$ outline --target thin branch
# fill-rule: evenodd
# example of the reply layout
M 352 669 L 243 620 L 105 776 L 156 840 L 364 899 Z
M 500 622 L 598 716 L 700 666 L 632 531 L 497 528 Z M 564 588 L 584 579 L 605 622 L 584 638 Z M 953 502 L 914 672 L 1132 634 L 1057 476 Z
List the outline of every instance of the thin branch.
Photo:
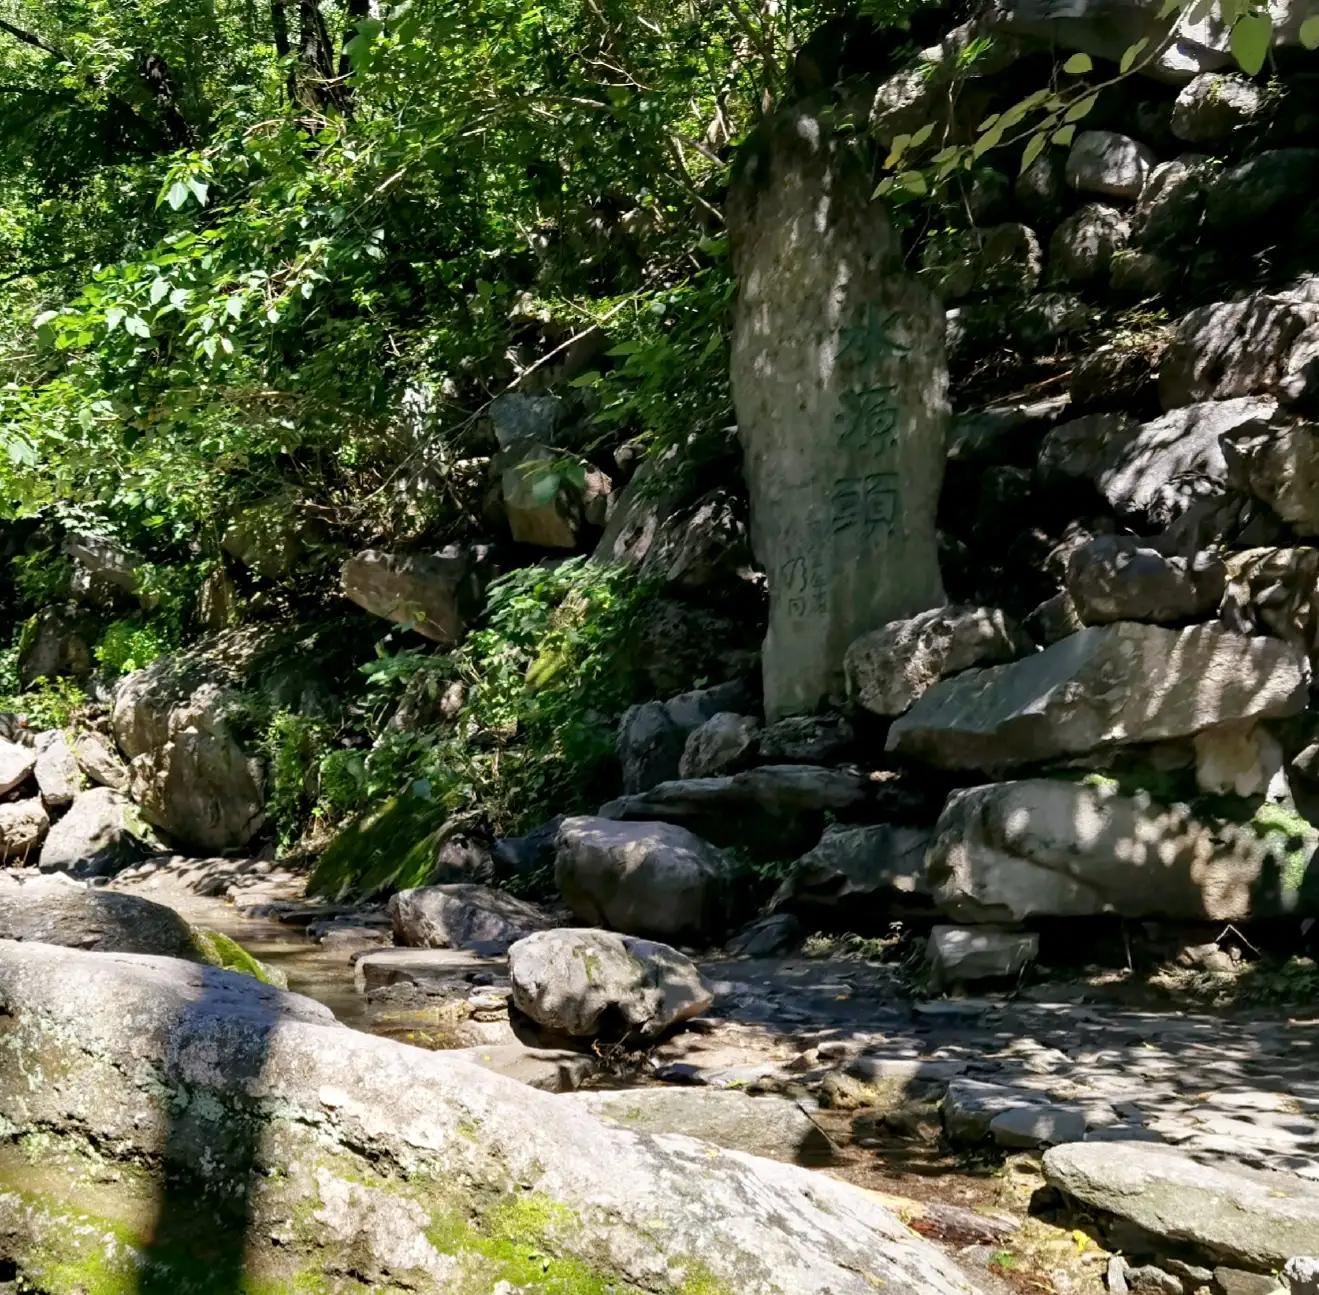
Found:
M 48 43 L 39 36 L 21 29 L 0 18 L 0 30 L 5 32 L 21 42 L 37 49 L 62 62 L 72 62 L 69 58 L 58 49 Z

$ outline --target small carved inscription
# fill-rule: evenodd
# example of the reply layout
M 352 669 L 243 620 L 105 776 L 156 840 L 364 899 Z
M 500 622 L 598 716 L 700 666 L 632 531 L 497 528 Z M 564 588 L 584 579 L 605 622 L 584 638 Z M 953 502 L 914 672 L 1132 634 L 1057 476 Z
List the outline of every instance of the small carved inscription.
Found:
M 833 534 L 838 537 L 857 527 L 861 528 L 867 542 L 881 534 L 890 536 L 894 533 L 898 519 L 899 499 L 898 474 L 891 472 L 881 472 L 858 477 L 841 478 L 833 484 L 830 501 Z

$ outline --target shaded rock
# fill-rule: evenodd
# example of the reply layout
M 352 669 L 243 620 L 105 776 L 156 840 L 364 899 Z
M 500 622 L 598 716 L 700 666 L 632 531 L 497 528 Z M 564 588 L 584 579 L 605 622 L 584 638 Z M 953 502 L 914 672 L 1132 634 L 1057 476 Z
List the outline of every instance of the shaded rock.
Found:
M 1299 210 L 1306 200 L 1319 189 L 1319 149 L 1288 148 L 1267 151 L 1227 169 L 1215 178 L 1208 188 L 1205 218 L 1208 226 L 1219 233 L 1257 228 L 1266 221 L 1283 219 Z
M 139 598 L 143 558 L 113 540 L 88 533 L 71 532 L 62 540 L 61 551 L 72 561 L 73 569 L 70 591 L 75 600 L 104 608 L 122 597 Z
M 938 989 L 975 980 L 1016 978 L 1037 958 L 1040 937 L 1035 933 L 1009 931 L 987 927 L 969 928 L 936 924 L 930 932 L 926 953 L 933 988 Z
M 1313 424 L 1279 416 L 1239 426 L 1224 437 L 1223 448 L 1227 460 L 1229 481 L 1267 504 L 1276 514 L 1303 535 L 1319 535 L 1319 429 Z
M 466 1062 L 534 1089 L 550 1093 L 573 1093 L 600 1068 L 600 1062 L 594 1055 L 565 1049 L 532 1048 L 517 1042 L 487 1046 L 478 1046 L 445 1051 L 445 1055 Z
M 21 685 L 29 688 L 38 678 L 51 680 L 63 677 L 84 678 L 92 671 L 92 655 L 87 639 L 88 627 L 82 618 L 55 607 L 45 607 L 28 621 L 19 637 L 16 667 Z
M 1039 439 L 1057 420 L 1069 403 L 1066 395 L 1023 403 L 1019 402 L 994 405 L 958 414 L 954 418 L 949 437 L 948 456 L 950 462 L 971 464 L 1013 462 L 1034 454 Z
M 562 928 L 526 936 L 509 948 L 509 971 L 515 1007 L 541 1026 L 580 1038 L 650 1039 L 709 1009 L 714 995 L 693 962 L 668 945 L 601 930 Z
M 506 947 L 529 932 L 548 927 L 551 920 L 542 910 L 503 891 L 472 883 L 453 883 L 439 886 L 427 886 L 399 891 L 389 899 L 388 910 L 396 941 L 402 945 L 421 948 L 461 948 L 482 945 Z
M 1134 1224 L 1156 1239 L 1255 1270 L 1274 1270 L 1294 1255 L 1319 1249 L 1319 1186 L 1290 1174 L 1249 1169 L 1239 1165 L 1220 1167 L 1203 1164 L 1180 1152 L 1133 1143 L 1083 1143 L 1054 1148 L 1045 1154 L 1043 1168 L 1048 1184 L 1085 1205 Z
M 767 765 L 729 776 L 672 781 L 660 784 L 646 792 L 613 800 L 601 808 L 602 817 L 632 822 L 656 820 L 680 824 L 718 845 L 740 846 L 757 855 L 778 859 L 810 846 L 823 828 L 825 815 L 855 811 L 872 799 L 874 788 L 864 776 L 850 771 L 806 765 Z
M 688 735 L 679 766 L 679 776 L 684 779 L 699 778 L 733 772 L 751 762 L 756 752 L 759 733 L 758 721 L 752 716 L 723 712 L 712 717 Z
M 412 555 L 365 549 L 343 563 L 341 570 L 341 586 L 345 596 L 370 613 L 412 629 L 430 639 L 447 645 L 460 641 L 470 618 L 479 610 L 488 573 L 488 550 L 480 547 L 468 548 L 452 545 L 436 553 Z
M 1226 625 L 1241 634 L 1271 634 L 1313 656 L 1319 644 L 1319 549 L 1308 547 L 1261 547 L 1227 555 L 1227 583 L 1221 607 L 1221 618 Z
M 833 1158 L 833 1149 L 826 1135 L 794 1099 L 768 1094 L 754 1096 L 737 1090 L 652 1088 L 580 1093 L 570 1099 L 607 1123 L 634 1132 L 684 1134 L 727 1149 L 790 1163 L 818 1165 Z
M 563 816 L 559 815 L 522 836 L 503 838 L 496 841 L 491 848 L 491 860 L 498 878 L 514 877 L 525 878 L 537 873 L 551 873 L 554 865 L 555 843 Z
M 756 654 L 749 646 L 748 623 L 672 598 L 651 599 L 640 613 L 635 665 L 655 696 L 671 695 L 690 684 L 692 679 L 744 677 L 756 666 Z M 719 709 L 738 708 L 725 705 Z
M 675 590 L 695 592 L 740 578 L 746 574 L 751 560 L 743 502 L 726 490 L 715 490 L 704 496 L 689 507 L 679 509 L 661 525 L 641 566 L 642 575 Z
M 755 920 L 733 935 L 725 944 L 726 951 L 735 957 L 762 958 L 784 956 L 795 952 L 800 946 L 805 934 L 800 922 L 791 914 L 779 913 Z
M 1145 794 L 1122 795 L 1113 784 L 1035 779 L 982 786 L 953 794 L 940 818 L 927 859 L 927 876 L 937 907 L 960 922 L 1019 921 L 1038 916 L 1091 916 L 1109 912 L 1132 918 L 1230 921 L 1278 916 L 1315 907 L 1315 883 L 1307 877 L 1319 832 L 1295 839 L 1290 821 L 1274 829 L 1267 822 L 1238 824 L 1198 819 L 1186 805 L 1160 805 Z
M 1291 1295 L 1319 1295 L 1319 1258 L 1309 1257 L 1291 1257 L 1283 1266 L 1281 1275 Z
M 840 715 L 790 716 L 762 730 L 759 741 L 759 754 L 767 763 L 808 764 L 825 764 L 837 761 L 851 749 L 855 735 L 851 724 Z
M 109 953 L 149 954 L 197 961 L 199 956 L 189 924 L 172 909 L 136 896 L 81 885 L 61 875 L 14 879 L 0 871 L 0 940 L 31 941 L 68 948 Z
M 999 293 L 1023 295 L 1034 290 L 1042 273 L 1043 259 L 1038 237 L 1028 226 L 1018 223 L 1005 223 L 969 230 L 946 242 L 927 241 L 923 249 L 921 278 L 945 301 L 953 301 L 966 296 Z
M 302 513 L 297 499 L 289 495 L 282 495 L 245 507 L 229 521 L 221 537 L 221 547 L 234 558 L 267 580 L 284 580 L 306 562 L 310 548 L 324 539 L 321 528 Z
M 1153 388 L 1155 363 L 1148 349 L 1108 344 L 1081 356 L 1073 369 L 1070 386 L 1072 404 L 1079 409 L 1099 407 L 1117 408 L 1144 405 L 1147 393 Z
M 814 711 L 840 685 L 847 646 L 863 631 L 944 602 L 934 521 L 943 474 L 948 413 L 943 310 L 930 292 L 901 271 L 901 241 L 871 201 L 873 179 L 832 130 L 799 107 L 781 113 L 766 127 L 756 159 L 735 177 L 728 218 L 739 290 L 733 320 L 731 380 L 751 504 L 753 550 L 767 572 L 771 610 L 762 656 L 766 719 Z M 823 219 L 818 196 L 832 195 Z M 838 279 L 838 265 L 850 266 L 845 284 Z
M 1319 308 L 1261 295 L 1255 295 L 1239 301 L 1217 303 L 1192 311 L 1179 322 L 1159 370 L 1159 394 L 1165 409 L 1176 409 L 1198 401 L 1221 400 L 1275 390 L 1283 377 L 1291 348 L 1303 330 L 1319 316 Z
M 1053 353 L 1065 343 L 1086 330 L 1092 319 L 1092 310 L 1083 300 L 1071 294 L 1056 292 L 1034 294 L 1014 312 L 1008 322 L 1013 341 L 1029 355 L 1043 355 Z
M 1057 1145 L 1083 1141 L 1086 1133 L 1086 1118 L 1084 1112 L 1074 1107 L 1060 1106 L 1041 1106 L 1005 1111 L 994 1117 L 990 1124 L 990 1134 L 999 1146 L 1015 1149 Z
M 1065 176 L 1066 160 L 1059 150 L 1046 149 L 1015 180 L 1013 190 L 1015 201 L 1028 218 L 1042 225 L 1053 225 L 1060 219 L 1066 207 L 1069 195 Z
M 130 801 L 120 793 L 106 787 L 95 787 L 78 794 L 67 811 L 50 829 L 41 850 L 40 865 L 43 872 L 68 872 L 78 876 L 111 876 L 150 853 L 150 843 Z
M 43 1131 L 43 1200 L 39 1209 L 0 1195 L 0 1246 L 34 1282 L 49 1285 L 55 1268 L 96 1259 L 115 1280 L 131 1286 L 151 1255 L 160 1273 L 163 1253 L 137 1228 L 117 1229 L 115 1254 L 107 1260 L 100 1227 L 89 1237 L 73 1223 L 86 1217 L 86 1179 L 60 1168 L 81 1137 L 126 1163 L 194 1169 L 207 1148 L 209 1194 L 192 1199 L 207 1233 L 242 1255 L 242 1278 L 290 1288 L 306 1273 L 351 1272 L 363 1286 L 407 1286 L 423 1295 L 455 1291 L 455 1280 L 493 1291 L 504 1269 L 485 1257 L 496 1238 L 508 1235 L 510 1191 L 518 1184 L 519 1219 L 536 1218 L 537 1284 L 578 1282 L 584 1271 L 607 1285 L 676 1288 L 699 1279 L 736 1295 L 831 1289 L 835 1295 L 872 1295 L 875 1280 L 932 1295 L 969 1295 L 972 1287 L 942 1255 L 862 1192 L 800 1169 L 677 1139 L 640 1138 L 605 1125 L 565 1102 L 454 1059 L 338 1026 L 324 1007 L 230 974 L 182 963 L 6 943 L 0 956 L 0 1001 L 7 1019 L 7 1046 L 0 1054 L 0 1115 L 18 1136 Z M 125 1173 L 114 1194 L 117 1207 L 154 1219 L 162 1184 Z M 216 1203 L 238 1198 L 255 1172 L 264 1186 L 238 1229 Z M 235 1121 L 254 1131 L 235 1146 Z M 291 1232 L 280 1225 L 293 1217 L 307 1222 Z M 160 1278 L 179 1287 L 174 1268 Z
M 1170 557 L 1134 538 L 1102 535 L 1077 549 L 1068 560 L 1067 591 L 1081 621 L 1088 626 L 1121 621 L 1172 623 L 1205 617 L 1217 609 L 1225 587 L 1226 571 L 1222 560 L 1206 552 L 1192 558 Z
M 6 794 L 22 784 L 34 771 L 37 759 L 37 752 L 33 747 L 23 745 L 0 738 L 0 795 Z
M 1065 590 L 1040 603 L 1025 619 L 1022 626 L 1035 642 L 1042 646 L 1048 646 L 1069 636 L 1083 627 L 1079 614 L 1070 597 Z
M 607 475 L 584 459 L 567 456 L 542 443 L 521 442 L 497 455 L 494 465 L 499 477 L 504 511 L 513 541 L 544 548 L 571 549 L 578 547 L 587 527 L 603 527 L 613 483 Z
M 1173 108 L 1171 128 L 1176 137 L 1190 143 L 1217 143 L 1254 121 L 1264 110 L 1266 99 L 1265 87 L 1243 77 L 1235 75 L 1205 73 L 1193 79 L 1179 92 Z
M 71 803 L 82 786 L 82 776 L 71 746 L 64 732 L 59 729 L 40 733 L 35 741 L 36 759 L 34 773 L 41 798 L 47 807 L 62 807 Z
M 614 747 L 622 770 L 623 791 L 628 794 L 645 791 L 659 783 L 677 778 L 688 736 L 717 714 L 748 708 L 752 700 L 748 689 L 741 681 L 735 680 L 715 687 L 684 693 L 665 702 L 652 701 L 629 707 L 621 718 Z
M 1157 160 L 1150 149 L 1130 137 L 1109 131 L 1089 130 L 1076 135 L 1067 158 L 1065 175 L 1068 186 L 1080 192 L 1133 200 L 1138 198 Z
M 1154 252 L 1126 249 L 1114 256 L 1110 266 L 1110 287 L 1115 294 L 1126 299 L 1156 297 L 1172 292 L 1175 288 L 1180 268 L 1166 257 Z
M 223 566 L 216 566 L 204 578 L 198 591 L 196 609 L 196 621 L 204 630 L 216 632 L 229 628 L 238 618 L 239 598 L 237 587 Z
M 1138 433 L 1139 425 L 1124 413 L 1100 413 L 1087 415 L 1061 424 L 1046 435 L 1041 445 L 1037 463 L 1037 472 L 1046 483 L 1066 480 L 1092 480 L 1113 469 L 1121 460 L 1122 453 Z
M 1284 761 L 1280 744 L 1262 725 L 1247 723 L 1221 725 L 1198 734 L 1193 740 L 1196 782 L 1200 790 L 1212 794 L 1230 794 L 1242 797 L 1264 796 L 1282 770 Z
M 1289 351 L 1277 389 L 1280 397 L 1286 403 L 1311 416 L 1319 411 L 1319 324 L 1310 324 L 1297 338 Z
M 813 919 L 828 918 L 854 920 L 867 915 L 897 915 L 928 910 L 928 888 L 925 877 L 925 854 L 932 838 L 928 829 L 885 825 L 848 826 L 836 824 L 827 827 L 817 846 L 797 860 L 773 898 L 771 907 L 810 914 Z
M 999 609 L 959 605 L 929 610 L 909 620 L 894 622 L 854 641 L 845 657 L 848 697 L 860 709 L 882 716 L 898 716 L 940 679 L 977 665 L 1013 660 L 1031 649 L 1017 625 Z
M 1100 203 L 1090 203 L 1079 209 L 1058 226 L 1050 240 L 1050 263 L 1055 273 L 1070 284 L 1088 284 L 1100 279 L 1106 274 L 1114 256 L 1126 246 L 1131 234 L 1131 219 L 1116 208 Z
M 946 1135 L 953 1143 L 977 1143 L 989 1138 L 991 1124 L 996 1117 L 1006 1112 L 1044 1105 L 1044 1100 L 1039 1093 L 958 1077 L 950 1080 L 942 1105 L 943 1122 Z
M 652 553 L 662 546 L 678 510 L 690 501 L 690 491 L 682 481 L 682 474 L 673 470 L 677 449 L 657 456 L 644 458 L 627 485 L 611 497 L 608 519 L 592 556 L 594 562 L 604 564 L 615 563 L 641 567 L 649 563 Z
M 85 731 L 78 734 L 73 740 L 73 752 L 79 768 L 90 782 L 119 791 L 127 790 L 129 780 L 129 772 L 110 740 L 97 731 Z
M 487 414 L 500 449 L 508 449 L 521 442 L 553 442 L 565 415 L 564 402 L 556 396 L 527 394 L 520 392 L 504 392 L 489 403 Z
M 1109 465 L 1099 468 L 1095 483 L 1117 513 L 1141 519 L 1179 480 L 1190 477 L 1219 482 L 1227 480 L 1227 465 L 1219 438 L 1244 424 L 1272 414 L 1277 404 L 1269 397 L 1242 397 L 1230 400 L 1202 402 L 1178 409 L 1143 425 L 1115 454 Z
M 1085 629 L 1023 661 L 967 672 L 935 685 L 889 731 L 888 750 L 951 768 L 998 768 L 1092 751 L 1107 745 L 1187 736 L 1226 721 L 1294 715 L 1304 706 L 1305 660 L 1290 646 L 1269 638 L 1243 638 L 1212 624 L 1173 630 L 1133 622 Z
M 32 799 L 0 803 L 0 859 L 21 861 L 27 859 L 46 837 L 50 824 L 49 816 L 41 799 Z
M 631 933 L 689 939 L 719 939 L 736 921 L 739 900 L 736 870 L 731 860 L 709 843 L 679 825 L 661 822 L 620 822 L 605 818 L 565 818 L 558 831 L 555 879 L 567 905 L 583 921 Z

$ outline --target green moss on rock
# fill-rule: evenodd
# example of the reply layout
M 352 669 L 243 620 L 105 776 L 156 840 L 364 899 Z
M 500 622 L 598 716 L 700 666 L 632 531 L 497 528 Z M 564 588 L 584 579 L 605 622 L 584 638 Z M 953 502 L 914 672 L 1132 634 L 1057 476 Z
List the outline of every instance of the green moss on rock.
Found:
M 262 983 L 285 989 L 288 987 L 287 977 L 281 972 L 268 966 L 252 955 L 235 940 L 219 932 L 206 929 L 193 929 L 193 946 L 200 960 L 215 967 L 248 975 Z

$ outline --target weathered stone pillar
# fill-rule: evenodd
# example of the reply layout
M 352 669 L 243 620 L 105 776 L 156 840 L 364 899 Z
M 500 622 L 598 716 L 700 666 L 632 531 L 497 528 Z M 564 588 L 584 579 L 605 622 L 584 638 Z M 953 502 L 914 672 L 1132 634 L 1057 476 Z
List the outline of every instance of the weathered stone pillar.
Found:
M 874 180 L 855 152 L 811 115 L 797 109 L 768 124 L 761 148 L 746 159 L 730 200 L 730 228 L 739 287 L 732 343 L 732 386 L 751 500 L 753 546 L 770 579 L 770 617 L 763 657 L 766 714 L 771 719 L 812 710 L 841 686 L 844 651 L 857 635 L 945 602 L 937 561 L 935 516 L 943 470 L 948 409 L 943 315 L 931 294 L 901 269 L 898 242 L 881 203 L 870 198 Z

